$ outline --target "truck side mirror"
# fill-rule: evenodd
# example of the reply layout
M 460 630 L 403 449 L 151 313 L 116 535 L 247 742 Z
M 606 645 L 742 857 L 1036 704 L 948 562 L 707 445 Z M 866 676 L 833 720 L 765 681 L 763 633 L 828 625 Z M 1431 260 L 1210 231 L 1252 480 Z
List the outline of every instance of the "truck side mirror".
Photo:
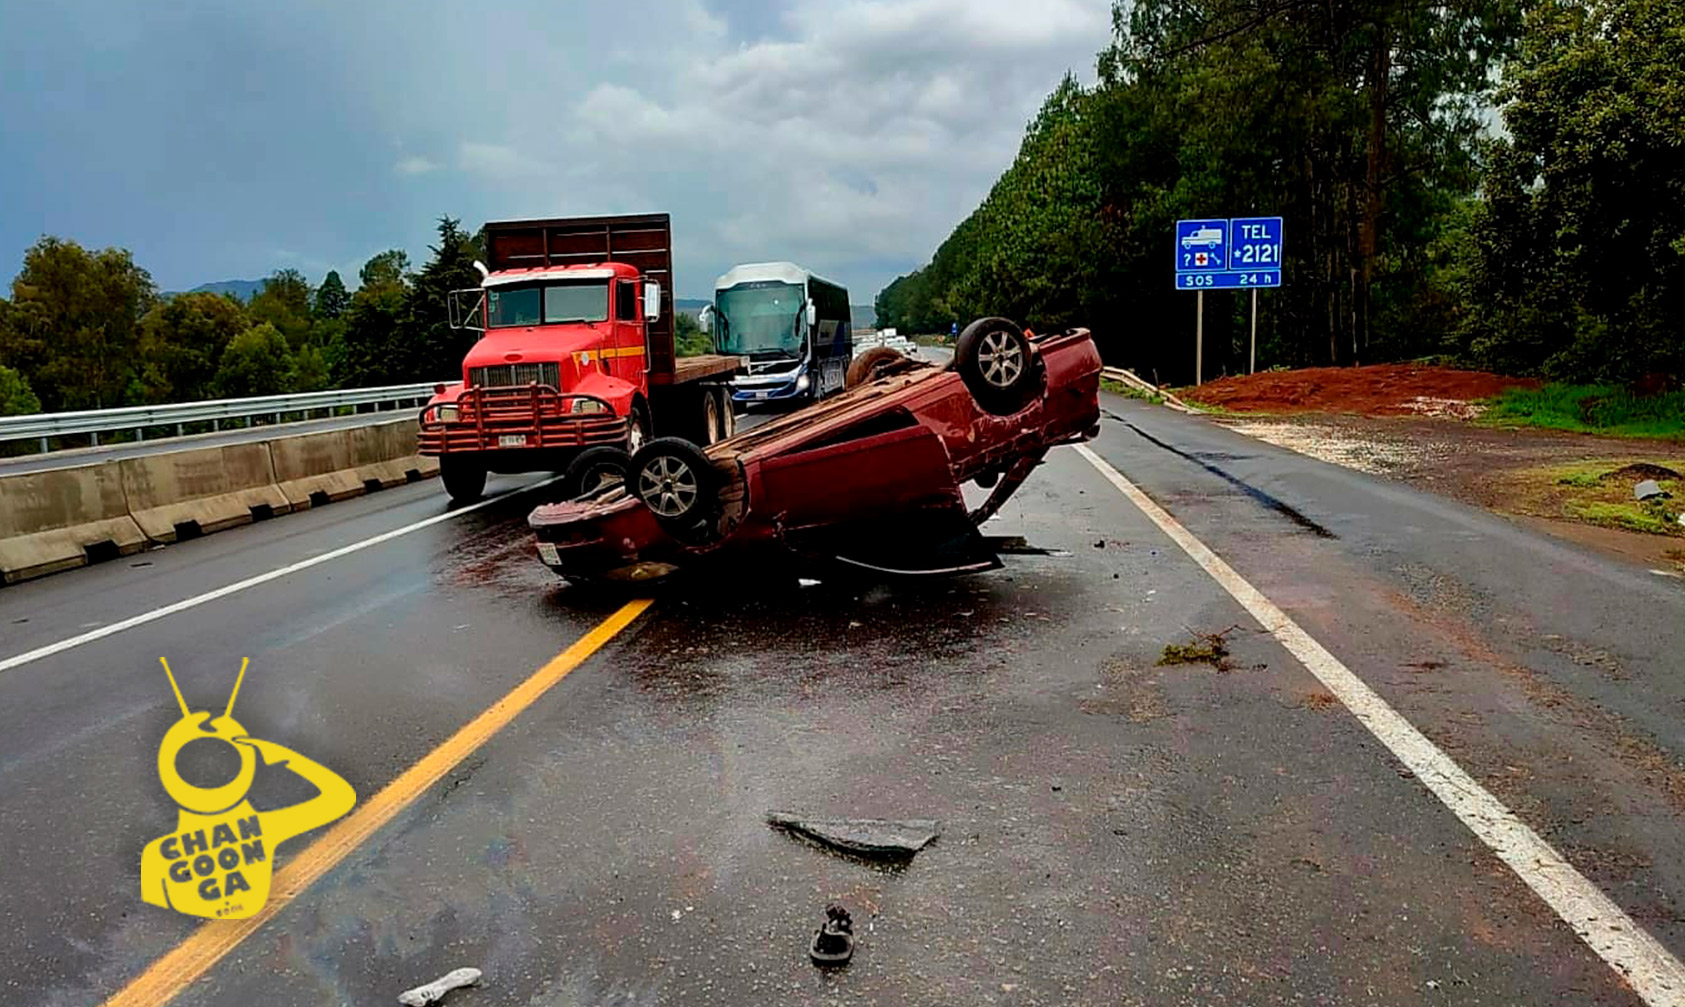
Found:
M 648 321 L 653 321 L 660 318 L 662 311 L 662 292 L 659 282 L 645 282 L 644 288 L 643 307 L 644 318 Z
M 809 298 L 806 307 L 806 321 L 807 325 L 811 330 L 817 323 L 818 318 L 816 304 Z
M 714 310 L 712 305 L 705 305 L 700 311 L 698 315 L 698 324 L 701 331 L 706 334 L 711 333 Z
M 451 329 L 458 330 L 484 331 L 486 327 L 485 322 L 485 291 L 479 287 L 447 291 L 448 324 Z

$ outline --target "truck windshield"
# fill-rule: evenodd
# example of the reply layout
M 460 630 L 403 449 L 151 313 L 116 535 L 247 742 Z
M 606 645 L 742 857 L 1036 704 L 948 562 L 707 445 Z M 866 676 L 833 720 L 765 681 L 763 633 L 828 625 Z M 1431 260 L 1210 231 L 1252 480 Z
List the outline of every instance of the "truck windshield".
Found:
M 801 355 L 802 345 L 799 321 L 805 302 L 802 286 L 778 281 L 757 281 L 736 285 L 716 294 L 716 309 L 726 320 L 721 336 L 721 353 L 736 355 L 754 355 L 776 354 L 793 357 Z
M 607 320 L 608 284 L 601 282 L 592 282 L 523 287 L 494 287 L 487 290 L 487 328 L 497 328 L 569 322 L 597 322 Z

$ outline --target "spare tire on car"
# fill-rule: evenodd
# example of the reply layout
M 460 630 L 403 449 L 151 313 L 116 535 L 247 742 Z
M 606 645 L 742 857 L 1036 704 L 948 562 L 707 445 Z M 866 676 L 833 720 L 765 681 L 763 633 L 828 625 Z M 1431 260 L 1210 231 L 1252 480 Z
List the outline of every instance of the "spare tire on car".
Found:
M 1005 318 L 987 317 L 971 322 L 960 335 L 955 348 L 955 366 L 974 398 L 983 409 L 997 415 L 1010 415 L 1026 407 L 1038 393 L 1043 377 L 1029 340 L 1020 326 Z
M 694 443 L 679 437 L 661 437 L 650 441 L 631 457 L 628 487 L 649 509 L 668 532 L 687 539 L 702 533 L 717 511 L 717 475 L 704 451 Z
M 875 380 L 893 365 L 906 359 L 902 353 L 890 347 L 880 346 L 864 351 L 852 361 L 845 374 L 845 388 L 850 389 Z
M 585 449 L 569 464 L 562 477 L 562 487 L 565 498 L 574 499 L 594 494 L 611 486 L 624 484 L 631 464 L 631 456 L 622 448 L 609 445 L 600 445 Z

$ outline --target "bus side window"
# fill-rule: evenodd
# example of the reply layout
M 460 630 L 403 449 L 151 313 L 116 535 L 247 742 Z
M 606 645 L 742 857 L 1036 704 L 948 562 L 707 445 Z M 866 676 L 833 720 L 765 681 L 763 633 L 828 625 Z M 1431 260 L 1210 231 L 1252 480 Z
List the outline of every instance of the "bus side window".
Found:
M 616 319 L 623 321 L 638 321 L 635 299 L 635 283 L 631 281 L 619 281 L 616 288 L 617 294 Z

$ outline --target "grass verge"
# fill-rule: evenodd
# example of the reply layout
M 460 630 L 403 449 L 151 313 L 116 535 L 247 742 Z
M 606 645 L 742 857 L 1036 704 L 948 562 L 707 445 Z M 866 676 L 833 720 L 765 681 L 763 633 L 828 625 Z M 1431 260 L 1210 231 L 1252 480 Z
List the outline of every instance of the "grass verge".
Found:
M 1113 379 L 1101 377 L 1100 388 L 1107 392 L 1145 401 L 1156 405 L 1164 403 L 1163 396 L 1150 393 Z
M 1629 437 L 1685 440 L 1685 391 L 1641 397 L 1619 386 L 1549 384 L 1537 389 L 1510 388 L 1491 402 L 1482 420 L 1493 425 L 1534 427 Z
M 1519 471 L 1510 487 L 1518 510 L 1546 516 L 1557 516 L 1593 525 L 1674 537 L 1685 537 L 1685 527 L 1677 523 L 1685 501 L 1685 477 L 1669 474 L 1685 472 L 1685 458 L 1670 460 L 1659 466 L 1652 463 L 1605 460 Z M 1639 502 L 1633 498 L 1633 487 L 1642 479 L 1654 479 L 1672 497 Z

